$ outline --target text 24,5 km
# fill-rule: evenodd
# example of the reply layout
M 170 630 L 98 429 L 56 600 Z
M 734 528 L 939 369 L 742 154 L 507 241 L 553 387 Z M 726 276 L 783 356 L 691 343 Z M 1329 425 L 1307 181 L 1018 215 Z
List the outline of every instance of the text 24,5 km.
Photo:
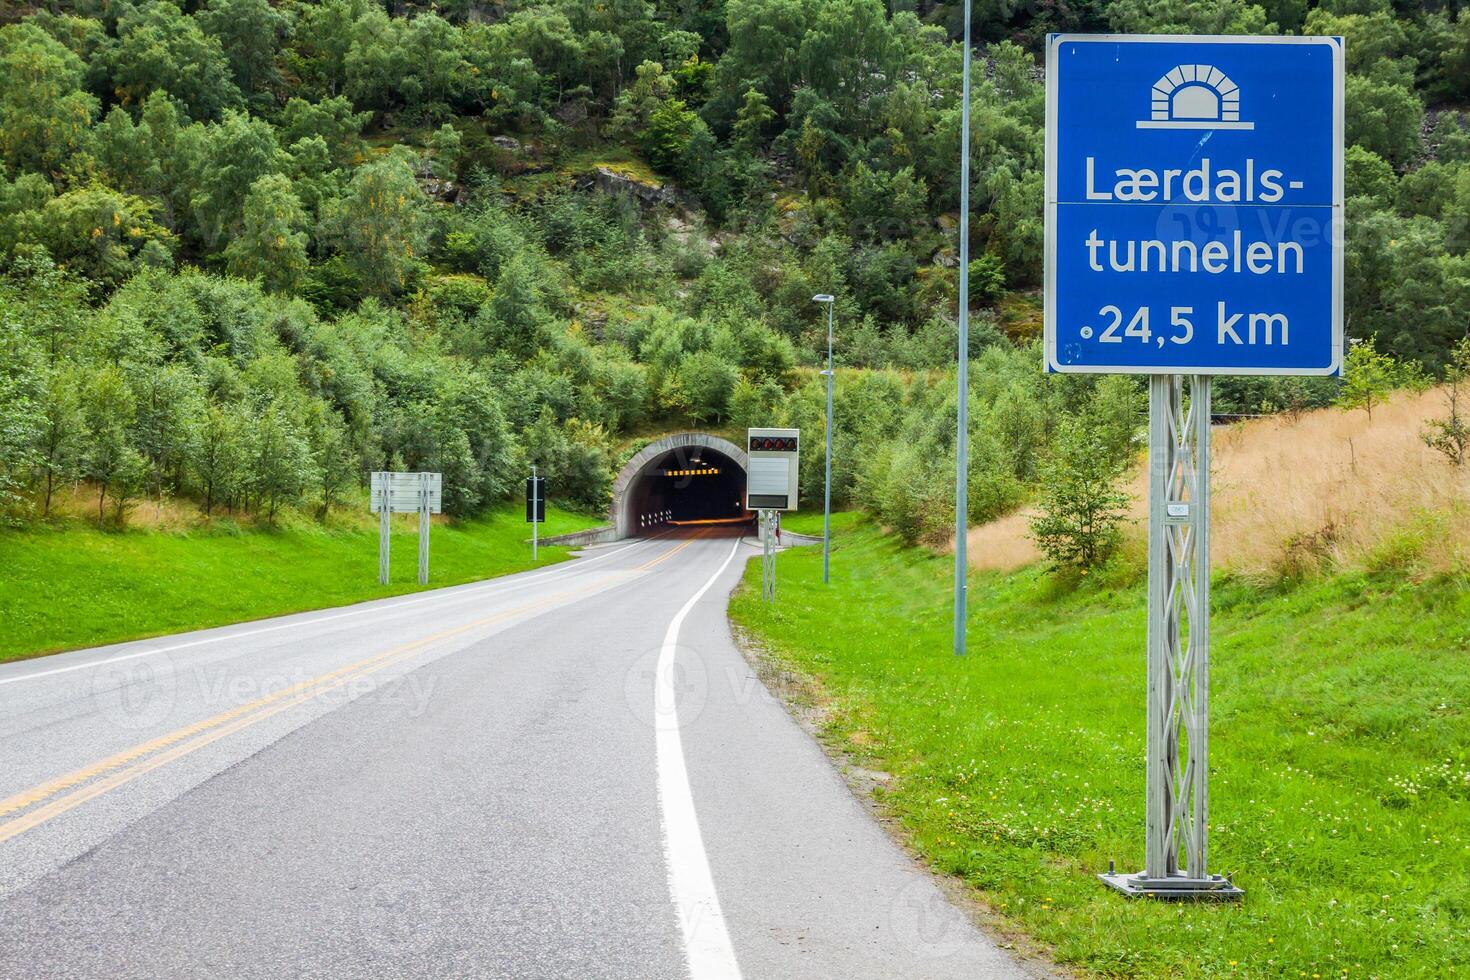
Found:
M 1097 324 L 1083 324 L 1078 333 L 1084 341 L 1096 338 L 1097 342 L 1122 344 L 1132 341 L 1147 345 L 1151 342 L 1162 348 L 1167 342 L 1184 345 L 1194 340 L 1196 313 L 1194 306 L 1170 306 L 1166 323 L 1155 329 L 1149 306 L 1141 306 L 1127 313 L 1117 305 L 1106 305 L 1097 310 Z M 1231 311 L 1223 300 L 1208 314 L 1218 344 L 1249 345 L 1288 345 L 1290 340 L 1288 316 L 1281 313 Z

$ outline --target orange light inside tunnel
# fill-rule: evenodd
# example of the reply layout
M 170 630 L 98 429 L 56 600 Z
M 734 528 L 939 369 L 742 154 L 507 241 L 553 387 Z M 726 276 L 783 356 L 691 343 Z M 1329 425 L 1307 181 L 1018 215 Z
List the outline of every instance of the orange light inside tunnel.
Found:
M 717 475 L 722 471 L 718 468 L 707 468 L 709 469 L 689 470 L 665 470 L 661 471 L 661 476 L 675 478 Z
M 744 516 L 721 518 L 677 520 L 671 520 L 667 522 L 672 525 L 679 526 L 712 525 L 721 525 L 747 523 L 754 519 L 753 513 Z

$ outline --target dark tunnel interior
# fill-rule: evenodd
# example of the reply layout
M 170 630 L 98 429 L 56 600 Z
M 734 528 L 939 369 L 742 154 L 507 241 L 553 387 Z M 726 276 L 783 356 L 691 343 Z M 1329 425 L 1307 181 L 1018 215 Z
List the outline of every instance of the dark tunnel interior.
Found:
M 746 475 L 741 466 L 720 452 L 706 447 L 673 449 L 645 466 L 629 489 L 627 507 L 633 534 L 642 533 L 678 522 L 744 519 L 747 515 L 744 506 Z

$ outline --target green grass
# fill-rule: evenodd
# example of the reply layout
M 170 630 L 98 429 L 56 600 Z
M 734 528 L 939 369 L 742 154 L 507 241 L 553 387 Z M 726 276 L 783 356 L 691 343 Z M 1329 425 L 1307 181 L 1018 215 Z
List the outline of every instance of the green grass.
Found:
M 760 602 L 756 562 L 732 605 L 734 617 L 763 640 L 778 663 L 813 679 L 827 710 L 823 737 L 865 765 L 894 775 L 879 797 L 934 868 L 965 879 L 988 906 L 1051 948 L 1058 961 L 1103 976 L 1442 977 L 1470 973 L 1470 582 L 1447 578 L 1415 583 L 1397 577 L 1349 575 L 1279 589 L 1217 580 L 1212 624 L 1211 871 L 1231 874 L 1247 895 L 1239 905 L 1174 905 L 1123 900 L 1094 878 L 1113 859 L 1127 872 L 1142 865 L 1145 668 L 1142 592 L 1136 571 L 1068 589 L 1037 570 L 972 578 L 969 657 L 951 654 L 950 559 L 899 546 L 868 523 L 857 523 L 834 541 L 832 586 L 821 587 L 819 549 L 795 549 L 779 556 L 777 604 Z
M 392 547 L 392 584 L 377 585 L 377 527 L 339 530 L 228 531 L 225 527 L 188 533 L 106 532 L 81 524 L 0 534 L 0 660 L 225 624 L 421 590 L 417 582 L 417 517 L 407 514 L 396 518 Z M 534 567 L 523 510 L 512 505 L 475 520 L 435 526 L 431 531 L 430 588 L 462 583 Z M 546 536 L 598 526 L 595 520 L 550 508 L 541 532 Z M 539 565 L 566 559 L 566 548 L 541 548 Z
M 804 510 L 795 512 L 788 512 L 781 515 L 781 529 L 800 534 L 821 536 L 823 532 L 823 512 L 819 510 Z M 838 531 L 852 526 L 863 516 L 861 511 L 834 511 L 832 515 L 832 531 L 834 538 Z

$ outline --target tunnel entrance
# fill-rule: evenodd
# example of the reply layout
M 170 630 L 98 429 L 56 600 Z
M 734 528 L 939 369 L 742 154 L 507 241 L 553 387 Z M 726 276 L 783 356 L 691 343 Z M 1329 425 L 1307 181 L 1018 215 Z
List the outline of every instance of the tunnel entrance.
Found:
M 716 451 L 707 449 L 693 454 L 672 450 L 645 469 L 634 483 L 630 505 L 637 514 L 658 516 L 662 523 L 679 524 L 694 521 L 730 520 L 744 517 L 745 473 L 734 461 Z
M 622 538 L 664 529 L 671 525 L 700 526 L 706 523 L 742 522 L 750 518 L 744 508 L 746 485 L 746 453 L 728 440 L 702 433 L 683 433 L 656 441 L 634 455 L 615 480 L 610 517 Z

